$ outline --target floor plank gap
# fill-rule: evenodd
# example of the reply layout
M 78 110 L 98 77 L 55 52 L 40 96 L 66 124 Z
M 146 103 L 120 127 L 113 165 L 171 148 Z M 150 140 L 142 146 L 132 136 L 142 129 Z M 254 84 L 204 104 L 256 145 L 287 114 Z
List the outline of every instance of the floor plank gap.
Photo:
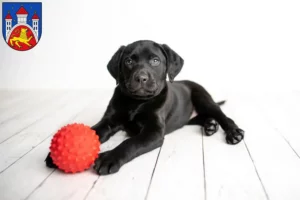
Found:
M 253 159 L 251 154 L 245 141 L 244 139 L 243 142 L 246 148 L 252 163 L 258 178 L 260 182 L 264 192 L 267 199 L 268 200 L 270 200 L 269 196 L 263 183 L 260 176 L 256 166 Z
M 146 195 L 145 200 L 149 199 L 148 198 L 149 191 L 152 183 L 153 177 L 155 173 L 155 171 L 159 158 L 161 152 L 161 148 L 160 148 L 158 153 L 157 158 L 155 162 L 155 163 L 151 176 L 149 183 L 149 184 Z
M 53 171 L 39 184 L 27 197 L 23 200 L 28 200 L 33 193 L 44 184 L 47 179 L 57 170 L 55 169 L 53 169 Z
M 260 113 L 267 122 L 269 126 L 272 126 L 274 130 L 275 131 L 281 136 L 290 148 L 295 154 L 299 159 L 300 157 L 300 156 L 297 152 L 293 146 L 290 142 L 285 136 L 277 127 L 273 127 L 273 123 L 271 121 L 265 113 L 262 112 L 260 111 L 265 109 L 255 101 L 254 103 L 260 108 L 262 109 L 259 109 Z
M 90 193 L 95 187 L 95 186 L 98 181 L 100 177 L 100 175 L 93 183 L 91 187 L 88 191 L 84 198 L 82 199 L 86 200 L 88 197 Z
M 204 147 L 204 134 L 202 131 L 202 149 L 203 165 L 203 176 L 204 192 L 204 200 L 207 200 L 207 193 L 206 182 L 206 178 L 205 163 L 205 154 L 204 150 L 205 152 Z
M 12 163 L 8 166 L 2 170 L 1 169 L 0 174 L 7 170 L 9 168 L 25 156 L 33 150 L 38 146 L 51 137 L 53 135 L 49 135 L 48 137 L 43 140 L 35 146 L 28 151 L 23 154 L 22 156 L 17 159 Z

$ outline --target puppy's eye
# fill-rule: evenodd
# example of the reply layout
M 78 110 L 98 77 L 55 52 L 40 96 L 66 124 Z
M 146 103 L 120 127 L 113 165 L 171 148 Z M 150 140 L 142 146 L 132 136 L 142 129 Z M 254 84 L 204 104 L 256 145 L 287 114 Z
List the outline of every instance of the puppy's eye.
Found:
M 160 64 L 160 60 L 158 58 L 154 58 L 150 60 L 150 64 L 153 66 L 158 66 Z
M 129 58 L 125 60 L 125 64 L 127 65 L 131 65 L 133 63 L 132 59 Z

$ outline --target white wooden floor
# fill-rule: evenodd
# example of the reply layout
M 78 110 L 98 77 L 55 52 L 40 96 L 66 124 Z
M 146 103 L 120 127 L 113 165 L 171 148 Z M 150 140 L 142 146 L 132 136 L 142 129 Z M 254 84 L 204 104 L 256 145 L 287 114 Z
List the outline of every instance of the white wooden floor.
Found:
M 113 92 L 75 91 L 0 91 L 0 200 L 28 199 L 45 200 L 50 199 L 57 200 L 61 199 L 135 200 L 163 200 L 167 199 L 208 200 L 300 200 L 300 132 L 298 126 L 300 117 L 300 92 L 293 92 L 249 95 L 241 94 L 231 94 L 226 97 L 228 101 L 223 110 L 231 117 L 246 131 L 245 140 L 236 146 L 227 145 L 222 130 L 210 137 L 203 136 L 198 126 L 187 126 L 167 136 L 162 147 L 142 156 L 123 166 L 117 174 L 106 176 L 97 176 L 92 169 L 78 174 L 65 174 L 60 171 L 46 168 L 44 160 L 49 150 L 50 140 L 55 131 L 67 123 L 81 122 L 91 126 L 100 119 Z M 104 151 L 113 148 L 126 138 L 125 133 L 120 132 L 100 147 Z

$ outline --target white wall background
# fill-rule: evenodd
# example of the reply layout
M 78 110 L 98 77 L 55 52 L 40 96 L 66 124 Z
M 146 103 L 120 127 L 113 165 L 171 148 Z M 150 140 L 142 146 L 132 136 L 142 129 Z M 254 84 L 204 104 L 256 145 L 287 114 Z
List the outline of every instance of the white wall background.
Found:
M 80 0 L 67 0 L 55 1 L 43 0 L 43 33 L 39 44 L 32 50 L 25 52 L 18 52 L 9 48 L 4 40 L 0 40 L 0 88 L 110 88 L 114 87 L 115 82 L 105 68 L 110 58 L 120 45 L 127 44 L 139 39 L 148 39 L 167 44 L 181 55 L 185 60 L 185 65 L 182 72 L 177 79 L 189 79 L 197 81 L 209 89 L 244 90 L 275 90 L 279 89 L 290 90 L 300 90 L 299 70 L 300 64 L 300 0 L 281 0 L 253 0 L 249 1 L 233 0 L 224 1 L 158 0 L 147 1 L 141 0 L 108 0 L 104 1 Z

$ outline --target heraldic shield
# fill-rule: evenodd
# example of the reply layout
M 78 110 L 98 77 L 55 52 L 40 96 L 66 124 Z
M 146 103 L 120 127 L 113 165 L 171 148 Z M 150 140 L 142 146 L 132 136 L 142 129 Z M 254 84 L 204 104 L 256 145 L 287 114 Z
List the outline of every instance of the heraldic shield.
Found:
M 42 3 L 38 2 L 2 2 L 2 31 L 4 39 L 8 45 L 10 47 L 15 50 L 20 51 L 24 51 L 29 50 L 35 47 L 39 41 L 41 37 L 42 33 Z

